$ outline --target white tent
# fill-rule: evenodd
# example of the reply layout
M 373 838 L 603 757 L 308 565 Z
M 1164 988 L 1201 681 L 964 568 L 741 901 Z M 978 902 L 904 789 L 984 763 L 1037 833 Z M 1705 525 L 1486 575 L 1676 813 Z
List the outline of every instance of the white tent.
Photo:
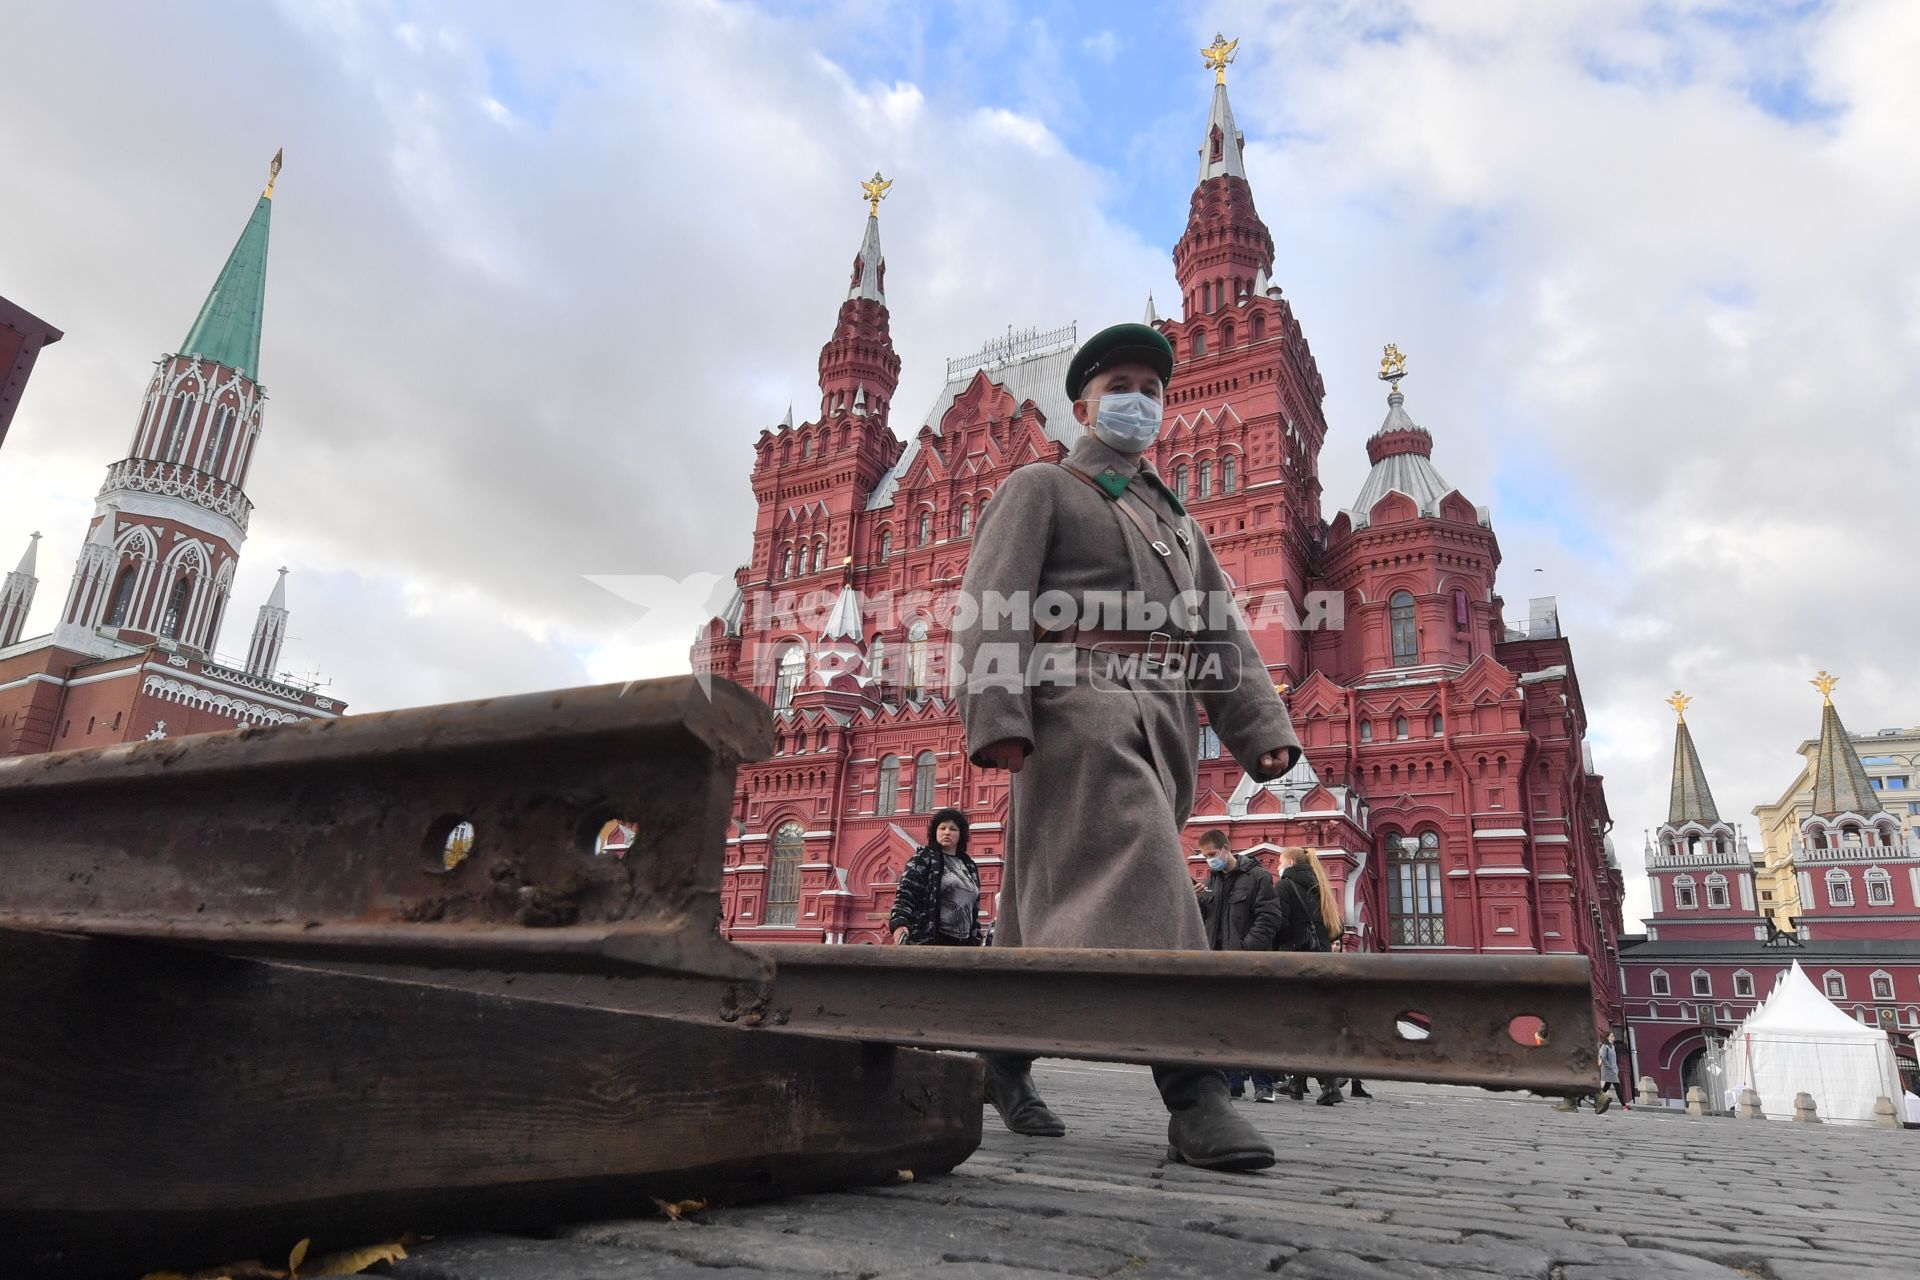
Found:
M 1804 1091 L 1812 1096 L 1822 1122 L 1872 1123 L 1877 1097 L 1901 1098 L 1897 1062 L 1884 1032 L 1860 1023 L 1832 1004 L 1814 985 L 1797 962 L 1760 1007 L 1741 1024 L 1726 1045 L 1725 1059 L 1732 1095 L 1749 1086 L 1758 1094 L 1765 1114 L 1771 1119 L 1792 1120 L 1795 1095 Z

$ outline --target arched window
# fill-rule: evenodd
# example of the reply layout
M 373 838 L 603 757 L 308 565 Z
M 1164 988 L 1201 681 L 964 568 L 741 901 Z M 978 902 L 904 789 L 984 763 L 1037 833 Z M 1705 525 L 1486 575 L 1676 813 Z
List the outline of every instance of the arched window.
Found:
M 1715 872 L 1708 875 L 1705 880 L 1708 907 L 1712 909 L 1725 909 L 1730 906 L 1730 902 L 1727 878 L 1721 873 Z
M 1438 834 L 1429 830 L 1416 837 L 1388 836 L 1389 928 L 1392 946 L 1443 946 L 1446 942 Z
M 918 545 L 925 546 L 931 542 L 932 536 L 933 520 L 931 511 L 922 511 L 918 528 Z
M 177 640 L 187 606 L 191 587 L 191 579 L 183 574 L 175 583 L 169 595 L 163 614 L 159 634 L 164 638 Z
M 1197 498 L 1205 499 L 1211 496 L 1212 482 L 1212 463 L 1208 461 L 1202 461 L 1198 464 L 1197 473 Z
M 1865 872 L 1866 896 L 1868 905 L 1885 906 L 1893 905 L 1894 900 L 1890 874 L 1883 867 L 1872 867 Z
M 929 629 L 926 621 L 915 621 L 908 632 L 906 683 L 909 698 L 917 703 L 925 696 L 928 673 L 929 651 Z
M 776 710 L 789 708 L 803 678 L 806 664 L 804 650 L 797 644 L 788 647 L 781 652 L 778 660 L 773 705 Z
M 1738 970 L 1733 975 L 1733 987 L 1735 996 L 1743 998 L 1753 998 L 1755 994 L 1752 976 L 1750 972 L 1743 970 Z
M 970 537 L 972 513 L 971 505 L 963 502 L 959 509 L 958 518 L 958 536 L 963 538 Z
M 924 750 L 915 758 L 913 781 L 913 812 L 918 813 L 931 813 L 934 807 L 934 792 L 936 761 L 934 753 Z
M 891 552 L 891 530 L 881 530 L 878 552 L 878 560 L 883 563 L 887 561 Z
M 1675 877 L 1672 883 L 1675 909 L 1690 910 L 1697 908 L 1696 883 L 1691 875 L 1683 874 Z
M 792 578 L 794 565 L 794 555 L 793 550 L 790 545 L 784 551 L 780 576 L 783 579 Z
M 1667 996 L 1671 994 L 1669 976 L 1664 970 L 1654 969 L 1650 976 L 1650 993 L 1656 996 Z
M 868 660 L 869 674 L 874 680 L 883 685 L 890 682 L 886 666 L 888 655 L 886 642 L 883 636 L 876 634 L 873 639 L 869 651 Z
M 131 607 L 136 578 L 136 565 L 130 563 L 123 567 L 115 586 L 110 608 L 106 620 L 106 625 L 117 627 L 124 625 Z
M 1190 480 L 1190 469 L 1188 464 L 1183 462 L 1176 466 L 1174 490 L 1176 497 L 1184 503 L 1188 499 Z
M 1395 735 L 1396 739 L 1406 739 L 1410 736 L 1409 729 L 1409 722 L 1406 716 L 1397 716 L 1394 722 Z
M 1235 491 L 1236 481 L 1236 460 L 1233 455 L 1229 455 L 1222 459 L 1221 486 L 1222 495 L 1230 495 Z
M 174 403 L 161 456 L 163 461 L 170 462 L 178 461 L 184 449 L 191 423 L 193 395 L 181 395 Z
M 875 810 L 876 816 L 886 816 L 896 813 L 899 785 L 900 762 L 896 756 L 886 755 L 880 759 Z
M 229 406 L 222 406 L 216 413 L 214 422 L 209 434 L 209 439 L 203 454 L 201 469 L 210 473 L 217 473 L 220 469 L 221 455 L 233 416 L 233 409 Z
M 1842 1000 L 1846 998 L 1846 988 L 1844 975 L 1838 971 L 1830 970 L 1823 975 L 1823 989 L 1829 999 Z
M 1371 722 L 1366 720 L 1361 720 L 1359 727 L 1359 740 L 1364 743 L 1373 741 L 1373 731 Z
M 1871 987 L 1874 999 L 1881 1001 L 1890 1001 L 1894 999 L 1893 977 L 1885 970 L 1877 970 L 1871 976 Z
M 1193 354 L 1196 358 L 1205 356 L 1207 351 L 1206 336 L 1204 329 L 1196 329 L 1192 335 L 1193 349 Z
M 797 821 L 781 824 L 776 833 L 765 903 L 764 924 L 792 926 L 797 924 L 799 897 L 799 867 L 803 853 L 803 829 Z
M 1414 600 L 1410 593 L 1400 590 L 1390 597 L 1389 607 L 1392 655 L 1392 665 L 1397 667 L 1417 664 L 1418 648 Z
M 1221 348 L 1224 350 L 1232 347 L 1234 343 L 1235 327 L 1230 321 L 1222 324 L 1221 337 Z
M 1202 760 L 1219 759 L 1223 750 L 1218 733 L 1211 725 L 1203 724 L 1200 728 L 1198 758 Z
M 1712 997 L 1712 984 L 1710 972 L 1703 970 L 1694 970 L 1691 975 L 1691 989 L 1694 996 Z
M 1257 342 L 1263 340 L 1265 336 L 1265 318 L 1263 314 L 1256 312 L 1251 321 L 1252 341 Z
M 1854 906 L 1854 899 L 1851 878 L 1844 869 L 1837 867 L 1828 870 L 1825 880 L 1830 906 Z
M 1432 717 L 1431 731 L 1433 736 L 1438 737 L 1442 736 L 1444 732 L 1444 716 L 1440 713 L 1434 713 Z

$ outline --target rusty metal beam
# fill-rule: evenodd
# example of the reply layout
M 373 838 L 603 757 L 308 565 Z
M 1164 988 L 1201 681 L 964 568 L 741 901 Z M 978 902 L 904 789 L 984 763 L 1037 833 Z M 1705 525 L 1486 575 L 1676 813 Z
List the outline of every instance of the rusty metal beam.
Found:
M 167 942 L 379 978 L 810 1037 L 1139 1061 L 1274 1065 L 1392 1078 L 1580 1089 L 1595 1084 L 1587 962 L 1577 957 L 1221 955 L 1141 952 L 731 946 L 715 935 L 722 856 L 736 765 L 770 750 L 770 717 L 763 704 L 729 683 L 684 677 L 0 762 L 0 928 Z M 631 820 L 637 836 L 623 860 L 593 855 L 593 836 L 608 817 Z M 450 868 L 441 854 L 447 828 L 464 819 L 477 831 L 471 854 Z M 1545 1047 L 1508 1034 L 1514 1018 L 1538 1017 L 1552 1029 Z M 1397 1034 L 1410 1012 L 1432 1029 L 1423 1041 Z
M 567 973 L 501 961 L 491 969 L 348 962 L 343 953 L 314 949 L 297 958 L 285 945 L 268 949 L 297 963 L 371 978 L 469 990 L 785 1036 L 1129 1062 L 1273 1067 L 1391 1079 L 1561 1091 L 1597 1089 L 1588 965 L 1580 956 L 1521 957 L 1208 953 L 1122 950 L 954 949 L 777 944 L 747 947 L 774 970 L 770 983 L 731 981 L 628 969 L 614 961 L 573 966 Z M 1546 1028 L 1546 1044 L 1534 1044 L 1535 1026 Z
M 537 953 L 552 968 L 585 950 L 620 955 L 626 965 L 744 978 L 764 977 L 763 965 L 716 937 L 722 857 L 738 764 L 771 753 L 771 716 L 763 703 L 727 681 L 712 681 L 709 694 L 690 676 L 0 760 L 0 927 L 191 942 L 290 936 L 315 945 L 471 964 L 480 956 Z M 624 857 L 594 856 L 595 837 L 609 818 L 632 823 L 633 845 Z M 475 834 L 469 852 L 449 866 L 446 837 L 463 821 Z

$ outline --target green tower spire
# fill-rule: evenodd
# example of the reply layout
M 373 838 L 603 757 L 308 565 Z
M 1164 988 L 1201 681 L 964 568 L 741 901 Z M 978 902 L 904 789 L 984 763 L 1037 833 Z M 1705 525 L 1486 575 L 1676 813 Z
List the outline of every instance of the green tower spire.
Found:
M 181 354 L 199 353 L 202 357 L 234 368 L 259 382 L 259 351 L 264 305 L 265 279 L 273 187 L 282 163 L 282 153 L 277 151 L 270 168 L 270 178 L 253 212 L 179 350 Z

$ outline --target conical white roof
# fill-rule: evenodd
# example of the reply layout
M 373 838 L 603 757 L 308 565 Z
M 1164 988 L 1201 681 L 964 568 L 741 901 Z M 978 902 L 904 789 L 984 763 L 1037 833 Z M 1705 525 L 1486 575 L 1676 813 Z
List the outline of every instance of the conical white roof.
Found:
M 1814 984 L 1795 959 L 1790 971 L 1776 986 L 1768 998 L 1741 1026 L 1736 1034 L 1757 1033 L 1837 1039 L 1884 1039 L 1884 1032 L 1862 1024 L 1833 1004 Z

